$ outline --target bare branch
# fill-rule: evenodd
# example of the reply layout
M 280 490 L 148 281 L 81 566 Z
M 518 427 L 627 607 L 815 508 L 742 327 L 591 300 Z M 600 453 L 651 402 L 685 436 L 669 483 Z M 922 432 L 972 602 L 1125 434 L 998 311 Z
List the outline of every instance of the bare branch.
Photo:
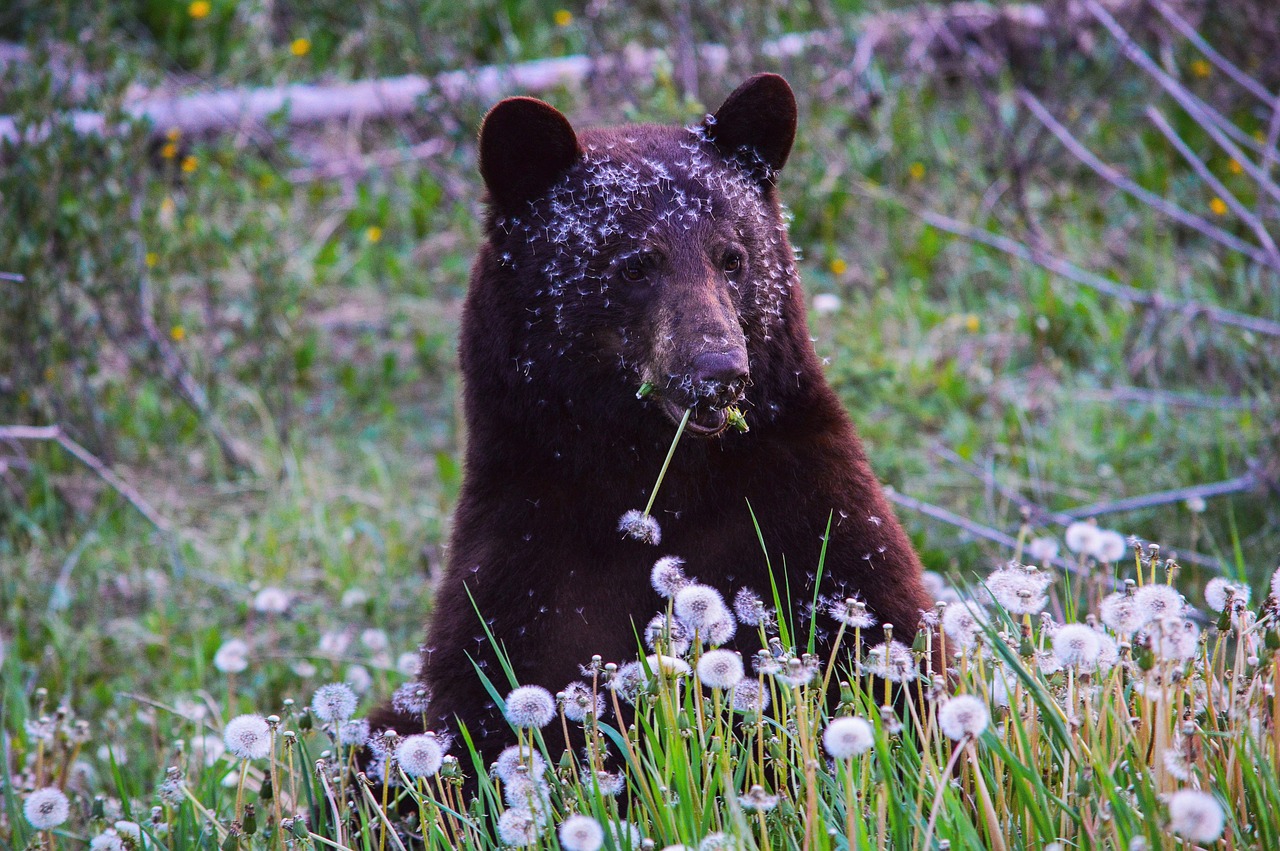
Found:
M 1196 30 L 1193 25 L 1180 15 L 1163 0 L 1148 0 L 1158 13 L 1180 34 L 1189 41 L 1214 65 L 1230 77 L 1238 84 L 1270 107 L 1275 107 L 1276 97 L 1271 94 L 1256 80 L 1242 70 L 1212 47 Z
M 1213 322 L 1271 337 L 1280 337 L 1280 322 L 1240 313 L 1204 303 L 1167 297 L 1155 292 L 1149 292 L 1099 275 L 1039 248 L 1029 246 L 1010 237 L 967 224 L 927 209 L 917 209 L 897 195 L 881 187 L 856 180 L 850 185 L 854 191 L 866 197 L 904 209 L 934 227 L 971 241 L 986 245 L 1009 255 L 1038 265 L 1067 280 L 1127 302 L 1152 308 L 1180 313 L 1188 317 L 1202 316 Z
M 1126 176 L 1117 169 L 1102 161 L 1053 116 L 1039 99 L 1025 89 L 1019 89 L 1017 93 L 1020 100 L 1051 133 L 1078 159 L 1109 183 L 1176 221 L 1233 250 L 1246 255 L 1256 262 L 1280 269 L 1280 257 L 1246 242 L 1227 231 L 1152 192 Z
M 1251 471 L 1240 476 L 1223 481 L 1178 488 L 1111 501 L 1099 502 L 1066 510 L 1063 514 L 1069 518 L 1080 519 L 1149 508 L 1198 498 L 1203 499 L 1256 490 L 1264 485 L 1259 477 Z
M 173 533 L 173 525 L 151 506 L 147 501 L 134 487 L 114 473 L 107 465 L 69 436 L 58 426 L 31 426 L 9 425 L 0 427 L 0 440 L 29 441 L 43 441 L 56 443 L 87 467 L 128 502 L 159 531 L 167 536 Z

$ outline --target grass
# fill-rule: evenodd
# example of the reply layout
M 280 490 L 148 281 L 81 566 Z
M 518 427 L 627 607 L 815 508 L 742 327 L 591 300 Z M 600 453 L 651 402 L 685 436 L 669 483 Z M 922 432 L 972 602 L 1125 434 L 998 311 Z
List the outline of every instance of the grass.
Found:
M 0 151 L 0 239 L 0 270 L 26 276 L 21 286 L 0 279 L 0 421 L 62 424 L 127 478 L 183 531 L 167 540 L 53 446 L 6 446 L 0 500 L 0 622 L 4 783 L 0 843 L 74 848 L 122 820 L 136 821 L 164 848 L 223 846 L 250 801 L 258 827 L 243 846 L 395 847 L 375 806 L 339 767 L 349 755 L 304 709 L 319 684 L 344 680 L 362 687 L 361 713 L 405 679 L 397 661 L 418 643 L 460 478 L 454 330 L 480 228 L 472 133 L 487 103 L 436 104 L 411 120 L 361 128 L 153 142 L 141 127 L 93 142 L 55 126 L 45 144 Z M 931 227 L 856 190 L 867 181 L 919 206 L 1043 244 L 1077 263 L 1148 289 L 1265 317 L 1280 315 L 1276 274 L 1177 228 L 1145 206 L 1110 189 L 1051 144 L 1039 146 L 1012 93 L 1015 75 L 990 82 L 926 80 L 876 62 L 866 80 L 879 102 L 851 112 L 852 88 L 824 89 L 833 70 L 821 62 L 784 69 L 802 97 L 802 132 L 782 180 L 808 293 L 836 295 L 810 317 L 816 344 L 886 483 L 1016 536 L 1022 521 L 1008 490 L 1051 510 L 1231 477 L 1276 458 L 1276 342 L 1183 316 L 1141 311 Z M 735 724 L 713 691 L 660 679 L 640 700 L 642 737 L 599 733 L 626 768 L 623 793 L 609 798 L 571 770 L 551 786 L 555 824 L 573 810 L 606 821 L 626 816 L 659 846 L 725 832 L 752 847 L 840 847 L 853 834 L 865 846 L 920 847 L 927 824 L 952 847 L 1005 846 L 1174 847 L 1161 794 L 1199 785 L 1228 809 L 1225 846 L 1271 848 L 1277 844 L 1274 621 L 1200 626 L 1206 640 L 1193 659 L 1146 668 L 1140 641 L 1108 674 L 1047 673 L 1025 650 L 1051 647 L 1050 626 L 1033 618 L 1029 635 L 996 608 L 980 652 L 961 661 L 956 691 L 983 695 L 1013 685 L 1009 708 L 989 702 L 993 723 L 972 741 L 955 743 L 937 731 L 935 702 L 899 730 L 864 677 L 845 667 L 830 674 L 850 683 L 838 710 L 818 705 L 816 688 L 775 688 L 773 713 Z M 348 4 L 214 4 L 198 19 L 186 3 L 22 4 L 0 14 L 0 35 L 26 43 L 36 60 L 6 67 L 0 112 L 36 120 L 77 108 L 110 110 L 131 83 L 210 87 L 430 71 L 576 52 L 593 39 L 581 9 L 565 24 L 536 4 Z M 1163 137 L 1140 122 L 1147 102 L 1174 113 L 1143 77 L 1105 49 L 1055 68 L 1063 84 L 1040 94 L 1095 151 L 1156 192 L 1247 237 Z M 1218 569 L 1262 594 L 1280 544 L 1277 501 L 1255 493 L 1104 516 L 1102 522 L 1175 551 L 1204 553 L 1215 568 L 1184 561 L 1174 580 L 1195 606 Z M 504 805 L 502 782 L 485 783 L 479 807 L 460 801 L 452 777 L 398 788 L 437 848 L 490 833 Z M 661 73 L 610 105 L 570 90 L 548 96 L 573 117 L 686 122 L 703 111 Z M 965 586 L 1011 556 L 909 513 L 903 517 L 927 564 Z M 270 760 L 205 759 L 230 719 L 247 711 L 281 717 Z M 394 149 L 431 137 L 445 142 L 436 157 L 329 180 L 315 175 L 345 149 Z M 834 764 L 819 742 L 832 712 L 866 717 L 876 731 L 872 749 Z M 52 782 L 71 794 L 72 818 L 39 834 L 21 814 L 27 794 Z M 1183 114 L 1174 123 L 1230 189 L 1252 206 L 1258 192 Z M 1212 70 L 1181 77 L 1252 133 L 1267 126 Z M 1059 621 L 1097 610 L 1098 585 L 1059 580 L 1050 607 Z M 809 28 L 817 12 L 775 18 L 752 5 L 744 19 L 706 37 Z M 606 21 L 609 39 L 665 40 L 671 24 L 658 14 Z M 171 350 L 208 395 L 208 417 L 193 413 L 161 366 Z M 214 660 L 233 639 L 248 644 L 246 669 L 229 675 Z M 160 339 L 149 339 L 129 322 L 145 291 Z M 1164 753 L 1178 743 L 1192 757 L 1185 780 L 1166 769 Z M 742 809 L 755 784 L 780 800 L 765 814 Z M 245 456 L 238 468 L 210 432 L 219 421 Z M 254 609 L 263 588 L 285 590 L 286 612 Z M 78 40 L 82 88 L 66 84 L 67 45 Z M 182 800 L 158 794 L 169 766 L 180 768 Z M 1093 571 L 1161 583 L 1164 574 L 1115 566 Z M 333 800 L 312 767 L 326 750 Z M 463 741 L 451 743 L 459 772 L 473 770 Z M 1187 69 L 1196 56 L 1175 44 L 1168 61 Z M 1026 166 L 1021 198 L 1009 178 L 1013 161 Z M 804 648 L 804 632 L 788 632 L 784 644 Z M 1153 698 L 1150 671 L 1168 674 Z M 1062 536 L 1054 525 L 1022 534 Z

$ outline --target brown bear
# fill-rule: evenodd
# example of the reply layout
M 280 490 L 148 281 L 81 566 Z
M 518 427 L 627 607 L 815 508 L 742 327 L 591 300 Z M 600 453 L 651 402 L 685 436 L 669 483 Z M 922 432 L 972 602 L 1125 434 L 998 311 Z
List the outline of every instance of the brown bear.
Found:
M 485 241 L 475 262 L 462 320 L 460 351 L 467 433 L 464 476 L 445 574 L 434 603 L 420 674 L 431 729 L 456 731 L 462 723 L 487 761 L 516 739 L 477 673 L 478 667 L 503 695 L 510 686 L 487 635 L 503 648 L 518 682 L 562 691 L 594 653 L 619 664 L 638 656 L 637 636 L 664 602 L 651 585 L 651 568 L 659 556 L 678 556 L 689 574 L 729 597 L 745 586 L 770 599 L 774 586 L 793 616 L 811 617 L 813 599 L 859 596 L 877 620 L 895 624 L 895 637 L 910 642 L 930 601 L 921 583 L 921 564 L 886 500 L 843 408 L 825 380 L 807 330 L 804 298 L 774 183 L 795 139 L 797 112 L 793 92 L 780 76 L 763 73 L 744 82 L 714 114 L 692 127 L 637 125 L 577 132 L 560 112 L 539 100 L 512 97 L 497 104 L 484 119 L 479 142 L 479 165 L 489 195 Z M 660 546 L 621 533 L 618 519 L 646 503 L 684 411 L 692 411 L 654 504 Z M 375 726 L 420 732 L 422 717 L 387 708 L 373 719 Z M 760 648 L 755 630 L 743 630 L 733 646 L 749 657 Z M 749 431 L 730 428 L 730 407 L 743 412 Z

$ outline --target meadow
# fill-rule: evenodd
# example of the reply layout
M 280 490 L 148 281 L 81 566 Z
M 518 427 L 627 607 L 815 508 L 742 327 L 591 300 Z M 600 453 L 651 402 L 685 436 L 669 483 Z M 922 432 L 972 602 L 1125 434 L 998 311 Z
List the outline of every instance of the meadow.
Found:
M 733 4 L 715 17 L 680 4 L 316 3 L 145 0 L 97 5 L 19 1 L 0 12 L 0 110 L 39 141 L 0 141 L 0 844 L 15 848 L 371 848 L 524 846 L 552 848 L 1280 848 L 1280 665 L 1274 573 L 1280 551 L 1280 286 L 1279 49 L 1266 1 L 1235 0 L 1202 17 L 1194 5 L 1156 3 L 1113 17 L 1053 10 L 1033 41 L 988 32 L 949 54 L 890 37 L 856 62 L 871 14 L 919 14 L 904 3 Z M 780 184 L 810 303 L 813 340 L 934 580 L 947 677 L 931 668 L 934 646 L 897 646 L 852 603 L 829 601 L 800 623 L 770 596 L 723 602 L 741 631 L 760 632 L 762 656 L 733 659 L 706 642 L 679 599 L 702 592 L 677 572 L 655 570 L 655 587 L 671 600 L 640 660 L 596 660 L 583 686 L 555 696 L 492 683 L 513 722 L 509 757 L 491 776 L 457 739 L 375 740 L 374 786 L 350 769 L 368 735 L 359 718 L 410 679 L 445 549 L 463 439 L 454 337 L 482 210 L 473 139 L 488 99 L 434 91 L 408 116 L 293 126 L 284 116 L 219 132 L 169 133 L 127 116 L 123 106 L 144 94 L 442 73 L 567 55 L 623 53 L 629 44 L 670 48 L 647 74 L 618 74 L 538 93 L 581 123 L 693 122 L 750 71 L 779 70 L 801 96 L 801 134 Z M 730 47 L 722 75 L 689 64 L 681 33 Z M 538 754 L 573 725 L 586 728 L 589 752 L 548 766 Z M 780 59 L 759 46 L 815 30 L 832 36 L 806 55 Z M 841 630 L 841 657 L 811 656 L 813 628 Z M 86 137 L 69 119 L 77 109 L 110 117 L 110 132 Z M 636 707 L 636 732 L 610 726 L 621 701 Z M 885 678 L 931 698 L 886 701 Z M 462 799 L 462 775 L 483 776 L 476 800 Z M 839 706 L 821 701 L 824 683 L 839 683 Z

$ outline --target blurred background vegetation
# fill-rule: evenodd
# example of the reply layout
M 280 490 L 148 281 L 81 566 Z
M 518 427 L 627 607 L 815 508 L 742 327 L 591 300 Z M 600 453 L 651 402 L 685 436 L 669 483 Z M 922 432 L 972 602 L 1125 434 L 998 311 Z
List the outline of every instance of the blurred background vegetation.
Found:
M 1280 320 L 1280 266 L 1263 241 L 1280 237 L 1275 108 L 1223 70 L 1237 67 L 1273 96 L 1280 88 L 1280 25 L 1268 0 L 1170 4 L 1220 54 L 1208 55 L 1147 2 L 1105 3 L 1161 72 L 1236 128 L 1244 165 L 1080 4 L 1051 0 L 996 27 L 941 22 L 957 5 L 842 0 L 730 2 L 711 12 L 685 0 L 544 4 L 497 0 L 195 0 L 129 0 L 107 4 L 15 0 L 0 10 L 0 111 L 26 139 L 0 145 L 0 426 L 57 426 L 164 519 L 159 529 L 63 444 L 47 440 L 0 440 L 0 624 L 8 712 L 21 714 L 35 683 L 104 724 L 132 728 L 160 722 L 126 695 L 206 694 L 214 707 L 293 694 L 362 664 L 383 696 L 399 678 L 381 640 L 320 643 L 382 629 L 396 652 L 416 647 L 459 482 L 460 423 L 455 338 L 481 211 L 474 133 L 493 97 L 432 90 L 404 117 L 292 125 L 286 115 L 200 134 L 172 133 L 129 115 L 125 106 L 162 95 L 462 71 L 558 56 L 618 56 L 653 46 L 666 51 L 647 74 L 607 72 L 538 93 L 580 123 L 695 121 L 752 71 L 786 74 L 802 102 L 799 141 L 780 183 L 811 302 L 813 336 L 886 484 L 971 521 L 969 532 L 908 509 L 901 514 L 930 568 L 973 575 L 1014 554 L 972 535 L 973 527 L 1016 535 L 1024 517 L 1054 536 L 1072 508 L 1220 481 L 1236 483 L 1206 500 L 1187 490 L 1138 510 L 1103 513 L 1098 522 L 1182 553 L 1187 571 L 1206 577 L 1220 571 L 1259 583 L 1279 554 L 1280 338 L 1220 316 Z M 1132 288 L 1115 297 L 920 216 L 933 213 Z M 1116 187 L 1065 147 L 1033 105 L 1121 175 L 1210 228 L 1215 237 Z M 248 638 L 254 663 L 233 686 L 208 666 L 230 637 Z M 288 591 L 288 613 L 264 620 L 251 601 L 267 585 Z M 779 38 L 822 32 L 801 55 L 779 56 Z M 78 133 L 75 112 L 105 115 L 108 133 Z M 713 71 L 695 45 L 724 45 L 724 68 Z

